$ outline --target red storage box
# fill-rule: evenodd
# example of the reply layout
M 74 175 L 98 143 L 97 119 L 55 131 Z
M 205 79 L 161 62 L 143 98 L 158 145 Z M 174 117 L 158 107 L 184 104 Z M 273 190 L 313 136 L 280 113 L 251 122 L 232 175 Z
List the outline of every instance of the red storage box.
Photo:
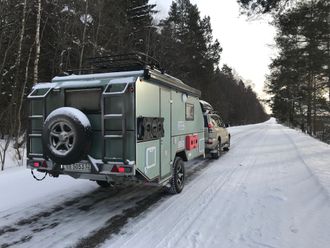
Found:
M 197 143 L 198 145 L 198 135 L 189 135 L 187 136 L 186 137 L 186 150 L 191 150 L 196 148 L 198 147 Z

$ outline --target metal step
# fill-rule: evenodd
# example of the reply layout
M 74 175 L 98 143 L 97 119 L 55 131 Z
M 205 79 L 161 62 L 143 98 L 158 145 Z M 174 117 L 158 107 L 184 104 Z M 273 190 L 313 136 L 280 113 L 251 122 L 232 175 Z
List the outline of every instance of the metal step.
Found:
M 31 119 L 43 119 L 43 115 L 32 115 L 27 118 Z
M 106 114 L 105 116 L 104 114 L 104 119 L 120 118 L 123 118 L 123 114 Z
M 34 138 L 38 137 L 42 137 L 42 134 L 28 134 L 29 137 L 33 137 Z
M 115 94 L 111 93 L 102 93 L 102 94 L 104 98 L 115 97 L 123 97 L 121 96 L 125 93 L 113 93 Z
M 44 155 L 43 154 L 35 153 L 29 153 L 28 156 L 35 157 L 41 157 L 41 159 Z
M 112 139 L 116 138 L 119 139 L 123 138 L 123 135 L 105 135 L 104 138 L 109 139 L 114 138 Z
M 104 160 L 110 161 L 115 160 L 119 161 L 115 163 L 118 165 L 119 164 L 120 165 L 124 165 L 123 161 L 122 163 L 123 159 L 124 158 L 114 157 L 104 157 Z

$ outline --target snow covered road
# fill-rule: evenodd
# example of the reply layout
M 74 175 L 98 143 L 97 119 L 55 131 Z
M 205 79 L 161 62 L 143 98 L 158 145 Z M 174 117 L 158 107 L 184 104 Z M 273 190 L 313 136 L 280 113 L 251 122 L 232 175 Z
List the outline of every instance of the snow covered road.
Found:
M 320 142 L 308 136 L 277 124 L 273 119 L 265 123 L 231 128 L 232 140 L 231 150 L 216 161 L 206 160 L 196 160 L 187 165 L 190 176 L 182 193 L 174 196 L 165 196 L 160 189 L 140 186 L 106 190 L 100 189 L 92 182 L 74 180 L 67 177 L 56 179 L 51 178 L 39 183 L 34 181 L 27 170 L 13 170 L 0 174 L 0 247 L 93 247 L 97 245 L 104 247 L 254 247 L 288 247 L 325 248 L 330 247 L 330 146 Z
M 231 151 L 212 164 L 190 183 L 181 194 L 170 198 L 138 220 L 134 220 L 118 235 L 107 242 L 103 247 L 254 247 L 319 247 L 325 248 L 330 247 L 330 190 L 329 186 L 330 178 L 330 150 L 329 146 L 295 131 L 277 124 L 272 120 L 263 124 L 242 127 L 232 128 L 233 142 Z

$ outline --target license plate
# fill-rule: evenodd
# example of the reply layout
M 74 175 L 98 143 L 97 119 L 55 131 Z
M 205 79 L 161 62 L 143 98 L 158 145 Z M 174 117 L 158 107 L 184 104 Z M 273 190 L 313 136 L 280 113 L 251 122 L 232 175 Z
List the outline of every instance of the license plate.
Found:
M 81 162 L 77 163 L 68 165 L 63 165 L 65 171 L 80 172 L 86 173 L 90 173 L 91 171 L 91 164 L 87 162 Z

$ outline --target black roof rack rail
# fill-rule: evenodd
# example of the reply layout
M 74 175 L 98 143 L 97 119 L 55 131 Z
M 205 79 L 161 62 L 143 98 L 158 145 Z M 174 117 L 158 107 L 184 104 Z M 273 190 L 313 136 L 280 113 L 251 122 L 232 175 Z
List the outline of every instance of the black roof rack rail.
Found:
M 133 53 L 110 55 L 100 57 L 88 58 L 86 62 L 90 66 L 94 69 L 99 70 L 105 69 L 109 71 L 121 71 L 136 70 L 145 69 L 148 65 L 152 69 L 157 69 L 161 70 L 159 61 L 152 57 L 146 54 L 139 52 L 131 52 Z

